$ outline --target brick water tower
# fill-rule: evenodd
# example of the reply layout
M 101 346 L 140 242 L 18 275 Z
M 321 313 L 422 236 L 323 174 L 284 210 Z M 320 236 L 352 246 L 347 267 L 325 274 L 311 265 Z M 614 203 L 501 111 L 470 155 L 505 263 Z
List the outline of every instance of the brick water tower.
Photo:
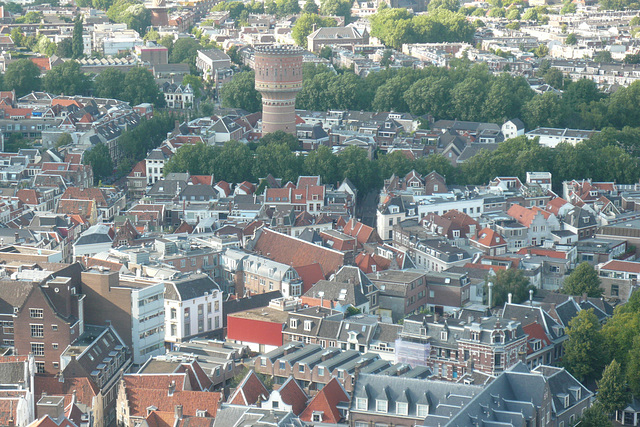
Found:
M 255 86 L 262 96 L 262 135 L 280 130 L 296 135 L 295 110 L 295 100 L 297 92 L 302 89 L 303 78 L 302 74 L 303 50 L 295 46 L 285 45 L 281 46 L 257 46 L 255 53 Z

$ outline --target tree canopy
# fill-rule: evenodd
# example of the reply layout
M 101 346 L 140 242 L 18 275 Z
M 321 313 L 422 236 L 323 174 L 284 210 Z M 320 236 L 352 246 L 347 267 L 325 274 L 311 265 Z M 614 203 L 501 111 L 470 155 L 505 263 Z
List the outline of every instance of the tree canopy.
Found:
M 592 309 L 587 310 L 582 310 L 569 322 L 569 326 L 566 332 L 569 337 L 564 346 L 565 351 L 562 362 L 566 369 L 580 381 L 597 378 L 601 373 L 604 363 L 605 357 L 603 353 L 603 340 L 600 334 L 600 324 Z
M 535 288 L 524 275 L 522 270 L 511 268 L 510 269 L 498 270 L 495 277 L 489 279 L 493 284 L 492 297 L 492 301 L 488 302 L 491 307 L 502 306 L 508 299 L 508 294 L 511 293 L 513 303 L 520 303 L 529 299 L 529 290 L 535 291 Z
M 378 38 L 386 45 L 398 49 L 405 43 L 456 42 L 466 41 L 470 42 L 475 32 L 475 28 L 462 13 L 452 11 L 444 7 L 436 7 L 427 14 L 421 15 L 412 15 L 407 9 L 391 8 L 382 8 L 374 15 L 370 17 L 371 25 L 371 35 Z
M 41 85 L 40 70 L 31 60 L 24 58 L 26 59 L 20 59 L 8 65 L 5 73 L 4 80 L 5 87 L 15 90 L 17 96 L 23 96 L 31 92 L 40 90 Z
M 292 30 L 292 36 L 295 42 L 300 46 L 307 47 L 307 36 L 313 32 L 314 24 L 316 28 L 325 27 L 335 27 L 337 24 L 333 18 L 324 18 L 312 13 L 303 13 L 296 21 Z
M 567 277 L 566 277 L 563 283 L 562 292 L 569 295 L 582 295 L 586 293 L 589 297 L 601 297 L 604 291 L 600 287 L 600 281 L 597 271 L 587 262 L 583 262 Z
M 261 110 L 261 95 L 255 88 L 255 71 L 244 72 L 234 75 L 233 79 L 222 87 L 220 94 L 223 107 L 241 108 L 249 112 L 256 112 Z
M 45 75 L 44 82 L 44 89 L 48 92 L 56 94 L 75 95 L 86 95 L 90 93 L 91 83 L 89 76 L 84 73 L 81 68 L 79 63 L 75 61 L 68 61 L 55 66 Z
M 94 179 L 94 183 L 96 184 L 103 179 L 109 176 L 113 173 L 113 163 L 107 146 L 103 143 L 98 143 L 90 149 L 85 152 L 84 157 L 84 162 L 92 167 Z
M 603 409 L 607 413 L 611 413 L 615 411 L 623 409 L 630 400 L 630 396 L 622 369 L 620 364 L 614 359 L 604 370 L 601 380 L 597 382 L 598 390 L 598 394 L 597 398 Z

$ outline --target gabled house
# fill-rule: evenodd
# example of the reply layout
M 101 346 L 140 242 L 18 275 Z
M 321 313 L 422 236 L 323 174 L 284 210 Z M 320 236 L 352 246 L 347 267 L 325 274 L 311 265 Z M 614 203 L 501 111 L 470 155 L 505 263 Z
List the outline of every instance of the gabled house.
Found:
M 523 226 L 527 227 L 528 241 L 533 246 L 541 245 L 547 240 L 553 240 L 551 232 L 560 228 L 559 220 L 552 214 L 535 206 L 530 208 L 526 208 L 519 205 L 513 204 L 506 213 Z
M 506 254 L 508 244 L 505 239 L 497 232 L 489 228 L 481 229 L 476 236 L 469 238 L 469 243 L 483 252 L 484 254 L 492 256 Z

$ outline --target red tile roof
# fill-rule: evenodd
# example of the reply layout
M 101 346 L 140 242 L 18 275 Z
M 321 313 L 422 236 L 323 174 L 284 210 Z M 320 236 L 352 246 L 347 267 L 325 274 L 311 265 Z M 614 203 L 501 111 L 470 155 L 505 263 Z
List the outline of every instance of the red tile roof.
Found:
M 253 251 L 263 255 L 277 262 L 283 263 L 295 267 L 308 265 L 312 263 L 316 263 L 320 264 L 326 278 L 337 272 L 344 263 L 344 254 L 338 251 L 320 246 L 263 227 L 256 232 L 258 236 L 254 241 Z
M 546 220 L 552 214 L 535 206 L 531 208 L 526 208 L 520 205 L 514 204 L 509 209 L 507 212 L 508 215 L 512 217 L 521 224 L 529 228 L 534 219 L 538 214 L 542 214 Z
M 546 206 L 546 210 L 552 213 L 557 216 L 559 212 L 562 207 L 568 203 L 566 200 L 560 197 L 556 197 L 548 202 Z
M 484 228 L 479 232 L 477 237 L 472 237 L 471 240 L 475 241 L 480 244 L 486 247 L 490 247 L 501 246 L 508 244 L 507 243 L 500 234 L 493 230 L 489 228 Z
M 50 58 L 47 57 L 43 58 L 38 58 L 34 57 L 29 59 L 42 71 L 48 71 L 51 69 L 51 65 Z
M 92 407 L 93 405 L 93 400 L 98 394 L 100 390 L 97 386 L 91 379 L 86 377 L 68 378 L 64 378 L 64 382 L 60 382 L 58 377 L 51 376 L 45 376 L 37 375 L 34 382 L 35 386 L 35 396 L 41 396 L 43 391 L 50 395 L 65 396 L 65 406 L 71 403 L 74 390 L 76 393 L 76 402 Z
M 622 271 L 632 273 L 640 273 L 640 262 L 626 261 L 611 260 L 606 263 L 600 267 L 600 270 L 605 270 Z
M 541 349 L 552 344 L 545 332 L 543 326 L 538 323 L 534 322 L 522 327 L 523 331 L 529 336 L 529 340 L 536 339 L 541 340 L 542 344 Z M 532 354 L 534 351 L 529 341 L 528 346 L 527 354 Z
M 381 271 L 390 268 L 391 261 L 381 256 L 374 254 L 364 252 L 357 255 L 355 260 L 355 264 L 364 272 L 368 274 L 377 271 Z
M 136 172 L 140 172 L 140 177 L 146 177 L 146 160 L 141 160 L 133 167 L 131 171 L 127 176 L 130 177 L 135 177 Z
M 22 202 L 29 205 L 36 205 L 38 202 L 38 195 L 36 191 L 37 190 L 29 189 L 21 189 L 17 191 L 16 196 Z
M 269 392 L 253 370 L 252 369 L 238 386 L 230 397 L 227 403 L 242 405 L 255 405 L 260 400 L 265 400 L 269 397 Z
M 300 415 L 305 408 L 308 400 L 308 397 L 304 391 L 300 387 L 295 379 L 290 376 L 288 380 L 282 385 L 278 391 L 284 403 L 292 406 L 292 412 L 297 415 Z
M 358 221 L 354 217 L 347 222 L 342 231 L 346 234 L 356 238 L 360 247 L 366 243 L 370 243 L 381 242 L 374 228 L 366 225 Z
M 128 374 L 123 376 L 123 381 L 128 402 L 131 416 L 146 417 L 148 406 L 155 406 L 160 411 L 173 412 L 176 405 L 182 405 L 184 415 L 195 417 L 198 410 L 206 410 L 208 416 L 215 417 L 223 396 L 216 392 L 183 390 L 185 375 L 165 374 Z M 169 385 L 175 380 L 175 390 L 169 394 Z
M 57 105 L 66 106 L 74 105 L 80 108 L 84 106 L 77 101 L 78 100 L 70 99 L 66 99 L 56 98 L 51 101 L 51 105 L 53 106 Z
M 322 422 L 328 424 L 337 424 L 343 420 L 337 405 L 344 402 L 348 404 L 350 400 L 348 395 L 338 380 L 334 377 L 325 385 L 319 393 L 315 395 L 311 401 L 300 415 L 300 420 L 307 422 L 313 422 L 313 413 L 322 413 Z
M 215 184 L 214 177 L 213 175 L 191 175 L 190 178 L 191 183 L 195 185 L 199 184 L 212 186 Z
M 108 205 L 104 192 L 98 188 L 88 188 L 72 187 L 68 187 L 65 191 L 61 198 L 62 199 L 89 200 L 94 200 L 97 204 L 98 207 L 107 207 Z
M 303 289 L 302 294 L 306 293 L 309 289 L 319 281 L 324 279 L 325 277 L 322 270 L 322 266 L 317 263 L 308 265 L 295 267 L 294 268 L 302 280 L 303 282 Z
M 524 248 L 520 249 L 517 253 L 523 255 L 530 254 L 542 256 L 546 256 L 551 258 L 562 259 L 567 259 L 569 253 L 559 251 L 555 251 L 550 249 L 544 249 L 533 247 L 528 248 Z

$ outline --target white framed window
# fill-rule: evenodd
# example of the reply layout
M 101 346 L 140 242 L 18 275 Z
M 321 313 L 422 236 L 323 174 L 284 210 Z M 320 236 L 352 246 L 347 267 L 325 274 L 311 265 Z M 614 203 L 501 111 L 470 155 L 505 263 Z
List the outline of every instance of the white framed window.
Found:
M 31 343 L 31 352 L 32 352 L 34 356 L 44 356 L 44 343 Z
M 408 415 L 408 403 L 406 402 L 397 402 L 396 405 L 396 411 L 398 415 Z
M 41 308 L 30 308 L 29 310 L 30 314 L 30 318 L 43 318 L 43 309 Z
M 35 337 L 42 338 L 44 334 L 44 326 L 41 324 L 30 324 L 31 337 Z
M 358 398 L 360 397 L 356 398 L 356 409 L 359 410 L 367 410 L 368 408 L 368 399 L 364 398 Z
M 416 408 L 416 413 L 419 418 L 426 418 L 428 415 L 429 410 L 429 406 L 428 405 L 424 405 L 418 404 Z
M 298 327 L 298 319 L 290 319 L 289 327 L 294 328 L 294 329 Z
M 305 320 L 304 323 L 304 330 L 307 331 L 311 331 L 312 327 L 312 321 L 310 320 Z
M 387 413 L 388 409 L 388 401 L 386 400 L 376 400 L 376 412 L 385 413 Z

